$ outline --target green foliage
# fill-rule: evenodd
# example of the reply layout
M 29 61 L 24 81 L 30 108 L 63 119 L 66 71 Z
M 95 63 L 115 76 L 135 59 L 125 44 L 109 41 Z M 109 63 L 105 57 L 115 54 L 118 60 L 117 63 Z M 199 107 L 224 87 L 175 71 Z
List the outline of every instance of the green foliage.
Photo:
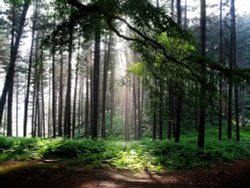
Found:
M 180 61 L 184 58 L 186 58 L 192 54 L 193 53 L 197 53 L 196 49 L 194 44 L 193 44 L 189 41 L 184 40 L 181 38 L 173 37 L 169 37 L 165 31 L 158 36 L 158 40 L 161 45 L 165 46 L 168 50 L 169 55 L 173 57 L 175 57 Z
M 83 164 L 98 168 L 101 167 L 110 167 L 135 171 L 147 170 L 152 171 L 156 171 L 182 169 L 187 169 L 197 167 L 206 167 L 217 162 L 223 161 L 227 161 L 235 159 L 243 159 L 249 157 L 249 153 L 248 151 L 250 147 L 249 134 L 243 132 L 243 137 L 241 142 L 230 141 L 226 140 L 219 142 L 215 136 L 215 130 L 212 129 L 207 131 L 207 138 L 208 136 L 206 147 L 203 151 L 196 148 L 196 142 L 197 136 L 192 133 L 184 135 L 180 144 L 176 144 L 172 141 L 167 140 L 163 141 L 154 141 L 148 140 L 128 142 L 107 140 L 99 140 L 63 139 L 13 138 L 0 137 L 0 161 L 12 159 L 25 160 L 47 158 L 58 158 L 73 159 L 78 164 Z
M 29 0 L 4 0 L 5 3 L 9 3 L 10 5 L 19 7 L 23 5 L 25 3 L 31 4 L 30 3 L 33 1 Z

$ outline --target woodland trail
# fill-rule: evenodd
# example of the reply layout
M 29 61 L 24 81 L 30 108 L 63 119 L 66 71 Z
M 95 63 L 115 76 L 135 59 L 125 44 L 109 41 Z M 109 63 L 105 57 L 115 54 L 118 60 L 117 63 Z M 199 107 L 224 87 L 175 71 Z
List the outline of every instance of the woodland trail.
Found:
M 123 171 L 111 170 L 91 169 L 84 167 L 71 166 L 70 163 L 60 162 L 50 162 L 49 166 L 44 165 L 44 161 L 32 161 L 23 165 L 23 162 L 11 161 L 0 164 L 0 187 L 5 188 L 142 188 L 185 188 L 211 188 L 215 187 L 222 188 L 239 188 L 250 187 L 250 159 L 248 160 L 240 160 L 228 163 L 217 164 L 208 168 L 201 168 L 170 173 L 158 174 L 152 174 L 148 172 L 134 174 L 134 173 Z M 4 168 L 9 170 L 4 172 Z M 12 167 L 11 171 L 7 168 Z

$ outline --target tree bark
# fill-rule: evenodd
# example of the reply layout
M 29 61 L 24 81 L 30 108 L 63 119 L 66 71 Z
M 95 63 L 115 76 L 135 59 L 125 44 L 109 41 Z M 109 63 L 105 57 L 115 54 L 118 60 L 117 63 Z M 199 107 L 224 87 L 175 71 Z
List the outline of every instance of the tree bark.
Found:
M 222 100 L 223 84 L 222 86 L 223 82 L 222 75 L 220 75 L 219 86 L 219 133 L 218 137 L 219 135 L 219 140 L 222 140 Z M 223 61 L 223 28 L 222 17 L 223 9 L 222 11 L 223 6 L 223 2 L 224 1 L 220 0 L 220 31 L 219 35 L 220 41 L 220 63 L 223 64 L 224 64 Z
M 103 69 L 103 85 L 102 102 L 102 138 L 106 138 L 106 105 L 107 89 L 107 83 L 108 73 L 108 69 L 110 58 L 111 42 L 111 34 L 109 34 L 108 45 L 107 49 L 105 49 L 105 53 Z
M 200 106 L 199 113 L 199 117 L 198 144 L 197 143 L 198 148 L 204 148 L 205 144 L 205 128 L 206 108 L 207 104 L 206 97 L 207 94 L 206 89 L 207 80 L 206 75 L 206 69 L 205 65 L 201 64 L 201 70 L 203 77 L 203 83 L 201 83 L 200 90 L 200 101 L 199 108 Z M 200 27 L 200 31 L 201 35 L 200 38 L 201 54 L 202 56 L 206 56 L 206 0 L 201 0 L 201 8 Z
M 63 52 L 61 48 L 60 50 L 60 78 L 59 95 L 59 102 L 58 106 L 59 104 L 58 115 L 58 136 L 61 137 L 63 136 L 62 125 L 63 127 L 62 123 L 63 109 L 63 90 L 64 86 L 63 81 L 63 63 L 64 65 L 63 58 Z
M 91 124 L 92 122 L 91 129 L 91 135 L 92 139 L 96 139 L 98 136 L 98 125 L 99 115 L 98 111 L 99 107 L 99 82 L 100 64 L 100 48 L 101 36 L 100 29 L 100 25 L 99 23 L 96 27 L 95 32 L 95 45 L 94 60 L 93 85 L 93 92 L 92 103 L 93 105 L 91 109 L 92 112 L 91 117 Z
M 230 63 L 233 68 L 237 68 L 237 50 L 236 35 L 236 31 L 235 14 L 235 0 L 231 0 L 230 15 L 231 13 L 231 54 L 231 61 Z M 239 141 L 240 139 L 240 132 L 239 115 L 239 93 L 237 84 L 236 83 L 234 87 L 235 107 L 235 112 L 236 130 L 236 140 Z
M 65 107 L 64 125 L 64 135 L 66 138 L 70 138 L 71 136 L 71 79 L 72 61 L 73 45 L 73 24 L 71 23 L 72 25 L 70 25 L 70 34 L 68 50 L 68 69 L 67 86 L 66 98 Z M 71 21 L 72 23 L 72 20 Z
M 75 86 L 74 97 L 73 106 L 73 110 L 72 125 L 72 136 L 74 139 L 75 135 L 76 119 L 76 111 L 77 95 L 78 83 L 79 65 L 80 61 L 79 63 L 79 58 L 78 58 L 76 66 L 75 75 Z M 78 55 L 79 57 L 79 54 Z

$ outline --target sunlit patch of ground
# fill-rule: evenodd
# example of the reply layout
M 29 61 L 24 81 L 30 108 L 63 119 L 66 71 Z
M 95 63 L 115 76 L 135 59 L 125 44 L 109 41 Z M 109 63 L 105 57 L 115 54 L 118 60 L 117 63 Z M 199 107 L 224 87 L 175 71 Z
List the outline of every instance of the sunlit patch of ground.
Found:
M 22 161 L 17 161 L 13 160 L 0 163 L 0 175 L 2 174 L 6 174 L 12 172 L 25 169 L 34 168 L 58 168 L 62 166 L 67 163 L 67 164 L 70 162 L 66 161 L 62 162 L 59 160 L 53 160 L 47 159 L 49 160 L 40 160 Z
M 25 168 L 31 167 L 33 164 L 33 162 L 21 161 L 9 161 L 7 162 L 6 162 L 2 164 L 0 164 L 0 174 L 4 174 L 14 171 L 19 170 Z

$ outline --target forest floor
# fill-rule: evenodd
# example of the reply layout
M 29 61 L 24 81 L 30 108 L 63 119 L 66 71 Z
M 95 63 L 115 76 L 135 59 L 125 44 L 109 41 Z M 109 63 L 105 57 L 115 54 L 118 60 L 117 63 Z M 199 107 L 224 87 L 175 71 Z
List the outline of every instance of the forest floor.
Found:
M 249 187 L 250 183 L 250 159 L 248 160 L 239 160 L 228 163 L 220 163 L 207 168 L 200 168 L 189 170 L 153 174 L 148 172 L 138 173 L 134 173 L 126 171 L 120 171 L 112 169 L 93 169 L 82 166 L 72 165 L 72 162 L 56 160 L 36 161 L 31 161 L 27 162 L 21 161 L 8 161 L 0 164 L 0 184 L 2 188 L 27 188 L 31 187 L 38 188 L 117 188 L 135 188 L 139 187 L 148 188 L 166 187 L 175 188 L 192 188 L 208 188 L 217 187 L 234 188 Z

